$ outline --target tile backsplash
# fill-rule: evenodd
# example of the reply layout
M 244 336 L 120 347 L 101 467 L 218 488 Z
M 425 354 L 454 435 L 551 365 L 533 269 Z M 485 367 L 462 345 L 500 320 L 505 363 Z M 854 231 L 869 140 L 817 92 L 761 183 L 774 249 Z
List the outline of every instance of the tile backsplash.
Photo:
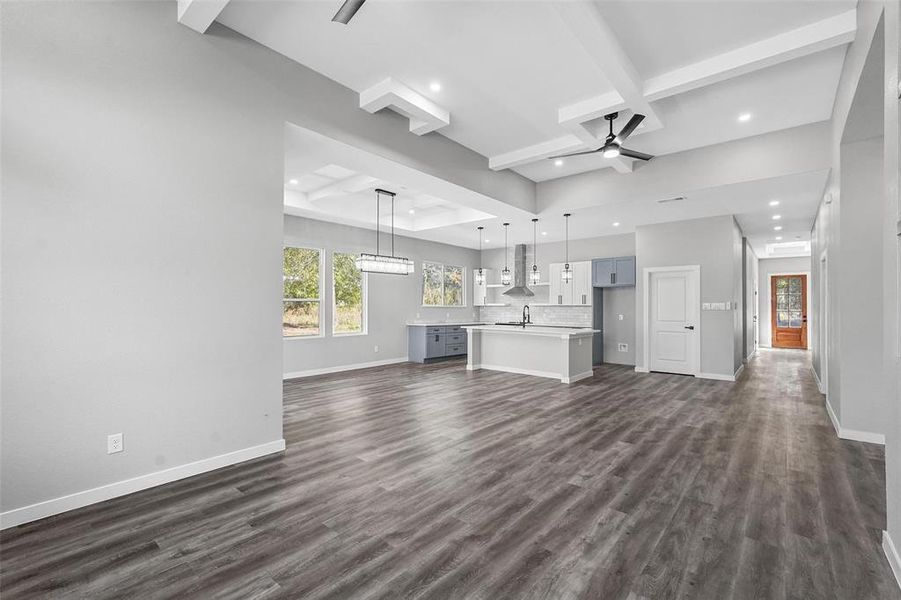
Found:
M 531 322 L 538 324 L 583 326 L 588 327 L 592 325 L 592 306 L 548 306 L 530 305 Z M 485 307 L 479 307 L 480 321 L 489 323 L 521 320 L 523 305 L 528 303 L 524 300 L 510 298 L 511 306 Z

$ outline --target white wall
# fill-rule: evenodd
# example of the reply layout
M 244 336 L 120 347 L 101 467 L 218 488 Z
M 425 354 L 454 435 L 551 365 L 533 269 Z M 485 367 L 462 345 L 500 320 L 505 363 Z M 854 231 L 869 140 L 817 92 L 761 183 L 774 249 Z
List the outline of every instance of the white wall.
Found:
M 528 207 L 534 204 L 534 184 L 515 174 L 489 171 L 484 158 L 439 135 L 411 136 L 406 119 L 390 113 L 371 115 L 359 109 L 357 94 L 217 24 L 205 36 L 177 23 L 175 2 L 44 2 L 0 4 L 3 84 L 2 137 L 2 426 L 0 507 L 8 524 L 13 510 L 40 503 L 29 515 L 57 511 L 61 495 L 98 499 L 81 492 L 102 486 L 102 494 L 122 493 L 121 481 L 281 440 L 281 344 L 280 324 L 284 123 L 298 124 L 432 173 L 485 194 Z M 125 452 L 106 455 L 106 435 L 124 432 Z
M 637 281 L 636 294 L 636 364 L 645 368 L 643 361 L 643 269 L 651 267 L 700 265 L 701 302 L 730 302 L 736 304 L 732 311 L 701 311 L 700 333 L 701 337 L 701 373 L 731 378 L 741 363 L 741 317 L 742 313 L 740 232 L 732 215 L 637 227 L 636 232 Z M 738 236 L 738 252 L 736 256 L 736 236 Z
M 617 364 L 635 365 L 635 287 L 603 289 L 604 315 L 603 333 L 604 337 L 604 361 Z M 569 257 L 571 262 L 610 257 L 635 255 L 635 234 L 629 233 L 574 240 L 570 240 Z M 499 301 L 510 303 L 510 308 L 485 308 L 481 310 L 482 319 L 491 322 L 521 318 L 522 304 L 548 302 L 548 287 L 534 287 L 535 297 L 527 299 L 499 296 Z M 591 309 L 564 307 L 530 307 L 533 321 L 552 323 L 558 322 L 562 319 L 575 324 L 591 325 Z M 538 263 L 544 281 L 547 277 L 549 263 L 563 262 L 565 255 L 563 242 L 542 244 L 539 240 Z M 503 248 L 483 251 L 483 267 L 492 269 L 497 279 L 504 266 L 504 253 Z M 513 247 L 508 247 L 508 266 L 513 271 Z M 628 350 L 623 352 L 617 348 L 620 343 L 627 343 Z M 532 249 L 531 243 L 528 247 L 529 266 L 531 265 Z M 502 239 L 502 231 L 490 234 L 496 239 Z
M 284 338 L 283 368 L 285 376 L 295 376 L 310 372 L 395 359 L 407 360 L 407 321 L 469 321 L 478 319 L 478 309 L 472 306 L 472 270 L 478 268 L 479 251 L 400 236 L 395 237 L 395 254 L 414 260 L 416 272 L 408 276 L 369 274 L 367 289 L 368 323 L 367 335 L 331 336 L 333 295 L 331 271 L 331 253 L 336 252 L 374 252 L 376 231 L 286 215 L 283 220 L 285 245 L 317 248 L 325 252 L 324 284 L 321 294 L 323 304 L 322 325 L 325 338 Z M 466 307 L 458 308 L 422 307 L 422 260 L 465 267 Z M 383 235 L 383 244 L 389 239 Z
M 760 346 L 767 347 L 772 347 L 771 298 L 771 276 L 782 274 L 808 274 L 807 286 L 808 316 L 810 312 L 811 282 L 811 257 L 791 257 L 789 258 L 777 258 L 759 259 L 758 264 L 758 289 L 759 339 Z M 808 319 L 808 348 L 811 344 L 810 339 L 810 319 Z

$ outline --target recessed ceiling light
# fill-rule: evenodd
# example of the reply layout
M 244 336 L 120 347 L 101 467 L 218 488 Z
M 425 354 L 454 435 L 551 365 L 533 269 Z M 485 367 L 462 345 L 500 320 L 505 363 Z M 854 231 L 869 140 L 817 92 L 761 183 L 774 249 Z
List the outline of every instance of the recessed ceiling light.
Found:
M 548 235 L 546 231 L 542 231 L 544 232 L 541 232 L 541 235 L 545 236 Z
M 772 200 L 769 202 L 769 206 L 778 206 L 780 203 L 780 201 L 778 200 Z
M 413 209 L 409 209 L 409 214 L 415 214 L 415 210 Z
M 289 182 L 289 184 L 293 185 L 297 185 L 299 183 L 297 179 L 290 179 Z
M 773 229 L 776 231 L 780 231 L 782 230 L 782 226 L 775 226 Z
M 751 118 L 753 116 L 749 113 L 743 113 L 738 116 L 738 121 L 741 122 L 748 122 Z
M 620 222 L 614 222 L 612 225 L 615 227 L 619 227 L 620 226 Z
M 778 241 L 782 240 L 784 238 L 781 236 L 777 236 L 774 238 Z
M 565 162 L 561 159 L 557 159 L 554 164 L 559 167 L 560 165 L 561 167 L 564 163 Z
M 772 216 L 772 220 L 779 220 L 781 219 L 781 215 L 777 214 Z
M 490 241 L 491 240 L 487 239 L 486 238 L 485 243 L 490 243 Z
M 440 82 L 435 81 L 430 84 L 430 90 L 434 92 L 438 92 L 441 91 L 441 86 Z

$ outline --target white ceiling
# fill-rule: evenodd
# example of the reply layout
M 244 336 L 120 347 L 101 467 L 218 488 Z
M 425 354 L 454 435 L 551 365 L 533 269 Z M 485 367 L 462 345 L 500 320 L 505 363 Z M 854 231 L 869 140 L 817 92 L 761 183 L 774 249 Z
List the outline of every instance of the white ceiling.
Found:
M 369 0 L 347 27 L 329 21 L 341 2 L 259 2 L 231 0 L 217 21 L 359 92 L 390 77 L 451 112 L 450 124 L 437 132 L 493 159 L 534 146 L 562 140 L 572 147 L 572 131 L 562 126 L 559 109 L 594 98 L 620 94 L 629 104 L 619 66 L 626 65 L 639 89 L 649 81 L 705 61 L 725 61 L 733 53 L 749 56 L 751 45 L 775 37 L 805 26 L 814 26 L 826 41 L 809 43 L 804 51 L 789 52 L 792 41 L 780 40 L 784 47 L 780 60 L 771 60 L 765 68 L 747 67 L 697 87 L 645 104 L 659 124 L 636 131 L 627 146 L 643 152 L 665 154 L 829 119 L 845 49 L 835 26 L 822 23 L 855 8 L 856 0 L 782 1 L 605 1 L 588 8 L 602 26 L 610 27 L 616 40 L 603 39 L 622 53 L 617 64 L 594 48 L 574 34 L 573 18 L 561 16 L 588 3 Z M 566 160 L 562 167 L 528 151 L 531 159 L 512 168 L 536 182 L 611 165 L 600 156 Z M 738 122 L 738 114 L 751 113 L 750 121 Z M 429 89 L 432 81 L 442 84 L 439 92 Z
M 399 234 L 471 248 L 478 248 L 477 226 L 485 226 L 485 249 L 503 245 L 503 222 L 510 222 L 509 243 L 532 242 L 532 214 L 400 164 L 297 126 L 286 125 L 285 213 L 369 228 L 375 228 L 375 188 L 381 187 L 397 192 L 395 226 Z M 570 223 L 570 239 L 577 239 L 632 232 L 641 225 L 733 214 L 758 256 L 768 257 L 767 243 L 809 241 L 812 224 L 828 175 L 828 170 L 819 170 L 688 191 L 683 201 L 660 203 L 664 198 L 647 198 L 610 203 L 574 211 Z M 554 242 L 564 240 L 564 218 L 555 210 L 539 214 L 540 242 Z M 379 219 L 382 228 L 390 224 L 390 208 L 384 201 Z M 777 224 L 784 228 L 778 232 L 772 230 Z M 782 218 L 775 222 L 771 216 L 779 214 Z M 778 206 L 770 206 L 770 201 L 779 201 Z

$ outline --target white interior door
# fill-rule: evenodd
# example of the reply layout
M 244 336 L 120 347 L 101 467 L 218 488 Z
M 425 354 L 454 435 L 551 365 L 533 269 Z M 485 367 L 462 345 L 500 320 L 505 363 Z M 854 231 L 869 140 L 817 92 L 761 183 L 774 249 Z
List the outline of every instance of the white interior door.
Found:
M 673 373 L 696 375 L 699 371 L 700 358 L 699 327 L 699 275 L 697 269 L 654 271 L 649 274 L 649 370 Z

